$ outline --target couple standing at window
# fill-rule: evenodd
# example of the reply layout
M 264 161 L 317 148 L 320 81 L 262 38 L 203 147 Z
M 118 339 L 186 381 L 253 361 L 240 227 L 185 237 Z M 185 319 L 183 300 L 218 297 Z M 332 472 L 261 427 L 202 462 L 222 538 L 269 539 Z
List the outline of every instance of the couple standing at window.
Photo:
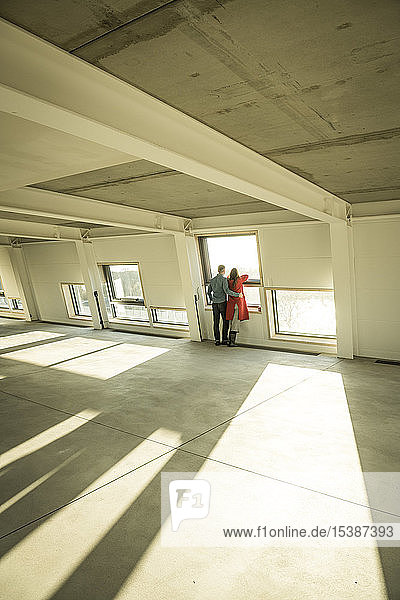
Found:
M 233 268 L 231 271 L 228 280 L 225 276 L 225 265 L 218 265 L 218 273 L 211 281 L 208 287 L 207 293 L 212 304 L 214 329 L 215 345 L 220 345 L 220 317 L 222 317 L 223 326 L 222 337 L 222 345 L 235 346 L 236 338 L 239 328 L 240 321 L 249 320 L 249 315 L 247 306 L 243 291 L 243 283 L 248 280 L 248 275 L 239 276 L 237 269 Z M 228 329 L 229 331 L 229 340 L 228 337 Z

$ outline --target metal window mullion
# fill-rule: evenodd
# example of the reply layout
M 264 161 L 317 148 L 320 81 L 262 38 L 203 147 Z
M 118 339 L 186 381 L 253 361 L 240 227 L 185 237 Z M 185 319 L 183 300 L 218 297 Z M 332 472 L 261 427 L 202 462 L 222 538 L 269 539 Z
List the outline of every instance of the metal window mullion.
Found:
M 74 313 L 77 316 L 82 316 L 79 311 L 79 307 L 74 287 L 74 284 L 69 284 L 69 287 Z

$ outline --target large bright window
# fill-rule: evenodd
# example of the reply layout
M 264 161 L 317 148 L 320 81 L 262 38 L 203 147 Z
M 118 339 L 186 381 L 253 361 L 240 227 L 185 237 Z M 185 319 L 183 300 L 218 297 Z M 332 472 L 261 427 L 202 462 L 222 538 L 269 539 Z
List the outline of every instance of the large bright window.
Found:
M 299 290 L 276 289 L 270 290 L 272 303 L 275 334 L 281 334 L 305 336 L 330 337 L 335 337 L 336 333 L 336 326 L 334 296 L 332 290 Z
M 223 264 L 226 266 L 226 275 L 228 276 L 231 269 L 235 266 L 240 274 L 249 274 L 248 283 L 261 284 L 261 276 L 258 253 L 257 240 L 256 234 L 249 234 L 241 235 L 236 235 L 204 236 L 199 237 L 199 244 L 201 255 L 204 279 L 207 284 L 218 272 L 218 265 Z

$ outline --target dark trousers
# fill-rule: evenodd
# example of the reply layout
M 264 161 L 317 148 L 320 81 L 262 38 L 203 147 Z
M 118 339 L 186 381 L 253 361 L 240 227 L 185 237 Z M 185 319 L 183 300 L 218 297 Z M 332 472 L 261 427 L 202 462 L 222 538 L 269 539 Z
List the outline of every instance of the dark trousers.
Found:
M 228 333 L 229 323 L 226 318 L 226 313 L 227 301 L 220 303 L 212 303 L 213 315 L 214 333 L 215 341 L 220 341 L 220 317 L 222 317 L 223 326 L 222 337 L 222 341 L 228 341 Z

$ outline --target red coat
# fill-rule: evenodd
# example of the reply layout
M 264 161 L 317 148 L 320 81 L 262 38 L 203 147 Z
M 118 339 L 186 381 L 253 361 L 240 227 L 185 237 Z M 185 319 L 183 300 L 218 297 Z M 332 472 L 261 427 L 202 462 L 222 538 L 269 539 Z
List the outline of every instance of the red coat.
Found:
M 243 298 L 228 296 L 227 308 L 226 315 L 226 320 L 232 320 L 234 315 L 235 305 L 238 304 L 239 310 L 239 321 L 249 320 L 249 314 L 246 301 L 244 296 L 243 287 L 243 283 L 247 281 L 249 275 L 242 275 L 237 279 L 235 287 L 233 281 L 228 278 L 228 283 L 229 289 L 239 293 L 243 293 Z

